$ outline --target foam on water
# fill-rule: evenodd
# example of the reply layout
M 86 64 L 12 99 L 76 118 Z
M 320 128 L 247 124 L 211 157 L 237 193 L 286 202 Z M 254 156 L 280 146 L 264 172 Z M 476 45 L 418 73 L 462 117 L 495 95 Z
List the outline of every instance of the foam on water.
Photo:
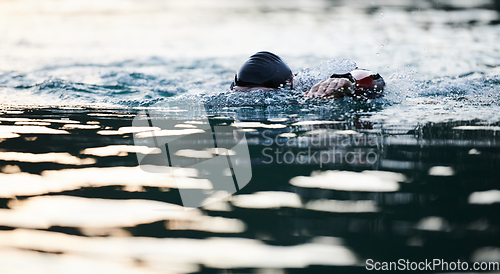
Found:
M 356 67 L 356 63 L 348 59 L 332 60 L 322 63 L 319 68 L 304 68 L 297 71 L 294 78 L 294 90 L 282 90 L 274 92 L 265 92 L 260 90 L 245 92 L 230 91 L 228 87 L 234 74 L 230 69 L 218 63 L 221 59 L 209 59 L 187 62 L 164 60 L 160 58 L 154 58 L 143 62 L 128 63 L 126 68 L 123 64 L 113 64 L 107 67 L 91 65 L 83 68 L 77 65 L 64 68 L 69 72 L 65 79 L 60 75 L 62 68 L 49 69 L 41 74 L 50 75 L 46 80 L 39 72 L 15 75 L 13 72 L 1 74 L 0 82 L 4 86 L 0 90 L 7 105 L 25 104 L 48 105 L 58 106 L 63 105 L 103 105 L 125 107 L 146 107 L 150 106 L 177 107 L 188 109 L 202 102 L 208 110 L 217 111 L 244 107 L 259 108 L 274 112 L 294 113 L 306 109 L 321 116 L 328 112 L 338 118 L 360 114 L 372 114 L 370 121 L 395 123 L 408 122 L 415 123 L 428 121 L 461 120 L 479 119 L 493 122 L 499 120 L 498 113 L 500 97 L 500 77 L 479 71 L 453 77 L 437 77 L 424 81 L 414 70 L 403 69 L 388 76 L 382 73 L 387 83 L 385 97 L 367 102 L 356 102 L 349 98 L 333 100 L 306 99 L 302 94 L 320 80 L 325 79 L 333 72 L 341 72 L 350 70 Z M 80 79 L 82 82 L 75 81 L 81 74 L 93 80 Z
M 170 85 L 156 84 L 158 80 L 136 75 L 134 80 L 128 84 L 112 85 L 96 85 L 72 82 L 59 79 L 46 80 L 39 84 L 26 88 L 4 89 L 8 92 L 4 98 L 11 104 L 66 105 L 108 105 L 124 107 L 145 107 L 152 106 L 177 107 L 188 110 L 202 102 L 208 110 L 215 112 L 225 111 L 229 108 L 264 108 L 267 112 L 303 113 L 303 110 L 323 116 L 340 118 L 360 114 L 370 114 L 370 120 L 376 122 L 395 123 L 410 122 L 414 124 L 429 121 L 463 120 L 478 119 L 494 122 L 500 120 L 498 115 L 500 108 L 500 78 L 496 76 L 484 76 L 476 74 L 460 77 L 444 77 L 431 80 L 418 80 L 409 73 L 396 73 L 386 78 L 387 86 L 384 97 L 368 102 L 356 102 L 349 98 L 326 101 L 317 99 L 308 99 L 302 95 L 325 71 L 303 69 L 297 73 L 295 90 L 286 90 L 274 92 L 265 92 L 260 90 L 247 92 L 237 92 L 228 90 L 226 85 L 216 85 L 211 89 L 204 87 L 197 90 L 186 90 Z M 200 86 L 212 84 L 201 82 Z M 139 78 L 144 81 L 135 82 Z

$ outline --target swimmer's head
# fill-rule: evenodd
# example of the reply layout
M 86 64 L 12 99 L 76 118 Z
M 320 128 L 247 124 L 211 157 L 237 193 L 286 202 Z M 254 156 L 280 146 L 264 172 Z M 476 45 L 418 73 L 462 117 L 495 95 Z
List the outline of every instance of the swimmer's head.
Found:
M 231 90 L 235 87 L 256 88 L 278 89 L 284 87 L 289 83 L 292 89 L 293 75 L 291 69 L 276 55 L 270 52 L 262 51 L 250 56 L 240 67 L 236 73 L 234 81 L 231 85 Z

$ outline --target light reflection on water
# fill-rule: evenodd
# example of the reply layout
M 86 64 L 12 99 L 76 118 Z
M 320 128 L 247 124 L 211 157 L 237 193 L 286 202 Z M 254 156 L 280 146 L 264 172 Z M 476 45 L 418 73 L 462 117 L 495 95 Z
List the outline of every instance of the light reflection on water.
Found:
M 94 123 L 121 134 L 100 135 L 96 128 L 78 127 L 62 134 L 44 134 L 61 125 L 49 125 L 44 131 L 25 124 L 26 130 L 17 130 L 19 137 L 1 141 L 0 208 L 0 252 L 13 260 L 24 260 L 36 266 L 52 260 L 59 267 L 89 263 L 85 269 L 108 268 L 118 272 L 123 266 L 130 266 L 129 271 L 145 272 L 160 269 L 178 273 L 206 272 L 227 269 L 302 269 L 307 273 L 321 273 L 332 267 L 340 270 L 344 266 L 361 267 L 367 257 L 388 260 L 406 256 L 416 260 L 438 256 L 450 259 L 479 260 L 495 257 L 495 245 L 498 224 L 496 210 L 499 201 L 496 162 L 499 147 L 496 125 L 486 126 L 477 121 L 428 124 L 408 130 L 406 126 L 377 130 L 377 125 L 361 126 L 355 119 L 340 121 L 272 118 L 253 121 L 230 116 L 209 118 L 232 129 L 255 129 L 246 133 L 252 162 L 253 176 L 251 182 L 234 196 L 218 192 L 210 193 L 202 208 L 183 210 L 178 188 L 211 189 L 211 182 L 199 179 L 200 170 L 187 168 L 179 169 L 174 180 L 168 167 L 154 166 L 138 168 L 136 153 L 159 153 L 159 148 L 133 145 L 133 134 L 142 134 L 144 129 L 130 127 L 135 111 L 114 109 L 102 111 L 106 116 L 92 115 Z M 285 153 L 329 152 L 334 148 L 340 153 L 371 151 L 376 154 L 376 161 L 368 165 L 355 161 L 330 161 L 320 165 L 314 162 L 287 161 L 287 157 L 270 159 L 265 153 L 267 148 Z M 1 126 L 8 128 L 20 118 L 39 120 L 60 110 L 39 109 L 28 114 L 9 114 Z M 206 155 L 224 155 L 237 152 L 219 148 L 210 150 L 181 151 L 182 157 L 204 160 Z M 85 121 L 88 113 L 99 113 L 95 109 L 66 110 L 64 116 L 76 121 Z M 178 116 L 176 124 L 198 124 L 186 113 L 187 117 Z M 380 245 L 390 246 L 390 251 L 378 252 Z M 92 160 L 81 166 L 74 166 L 86 159 Z M 446 246 L 464 243 L 452 250 Z M 2 269 L 14 267 L 6 262 Z
M 204 265 L 211 268 L 221 269 L 240 268 L 275 268 L 285 266 L 292 268 L 301 268 L 311 264 L 324 265 L 354 265 L 357 261 L 356 256 L 347 248 L 334 239 L 326 237 L 317 237 L 306 243 L 290 247 L 273 246 L 267 245 L 258 240 L 237 238 L 177 239 L 161 239 L 141 237 L 97 237 L 89 238 L 52 232 L 41 231 L 19 230 L 0 232 L 0 238 L 4 246 L 32 250 L 39 250 L 52 254 L 62 252 L 65 256 L 72 255 L 78 257 L 89 258 L 112 263 L 117 261 L 122 262 L 132 260 L 141 261 L 135 265 L 138 269 L 153 270 L 158 267 L 178 273 L 187 273 L 196 272 L 198 265 Z M 10 266 L 7 261 L 6 266 Z

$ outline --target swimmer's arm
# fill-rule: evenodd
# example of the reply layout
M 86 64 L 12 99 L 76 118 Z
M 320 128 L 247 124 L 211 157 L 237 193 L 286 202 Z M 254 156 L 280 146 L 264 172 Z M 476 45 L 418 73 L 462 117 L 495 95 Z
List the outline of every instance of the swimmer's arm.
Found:
M 342 97 L 346 95 L 351 94 L 354 88 L 353 84 L 349 79 L 345 78 L 328 78 L 330 79 L 323 80 L 313 86 L 310 90 L 305 93 L 306 96 L 310 98 L 323 97 L 327 98 L 331 97 L 335 98 Z

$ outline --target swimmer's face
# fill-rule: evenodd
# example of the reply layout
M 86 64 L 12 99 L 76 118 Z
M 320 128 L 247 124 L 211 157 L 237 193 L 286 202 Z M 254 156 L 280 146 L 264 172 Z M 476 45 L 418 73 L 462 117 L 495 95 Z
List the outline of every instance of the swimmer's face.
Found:
M 246 87 L 240 86 L 236 86 L 235 85 L 234 90 L 239 91 L 250 91 L 254 90 L 271 91 L 275 89 L 264 87 Z

